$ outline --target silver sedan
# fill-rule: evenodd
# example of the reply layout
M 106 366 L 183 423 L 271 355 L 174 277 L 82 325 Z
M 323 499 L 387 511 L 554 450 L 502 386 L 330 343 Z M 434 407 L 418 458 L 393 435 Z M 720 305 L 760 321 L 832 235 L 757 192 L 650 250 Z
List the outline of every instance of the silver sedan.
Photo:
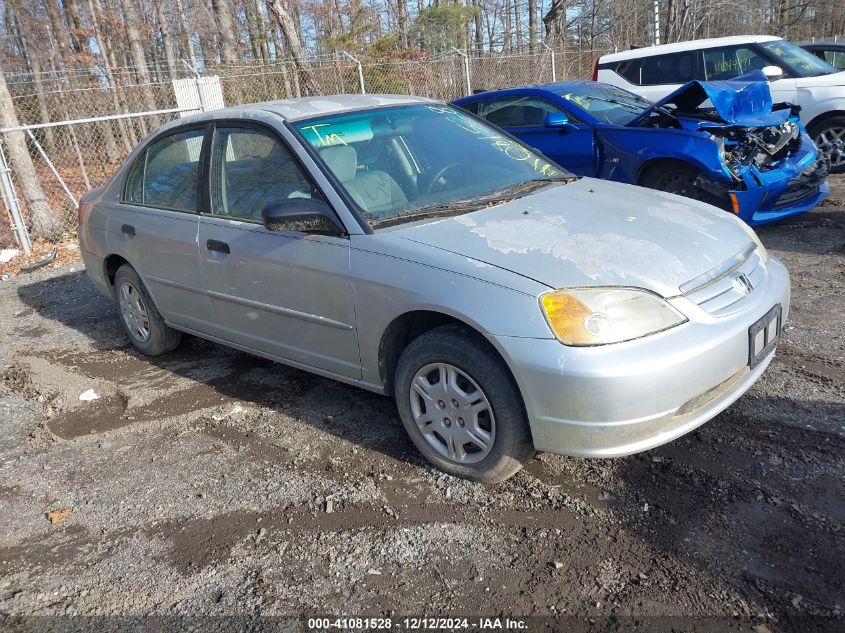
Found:
M 770 361 L 789 307 L 789 280 L 784 266 L 768 254 L 753 232 L 732 215 L 689 199 L 626 185 L 573 176 L 513 138 L 460 110 L 427 99 L 391 96 L 337 96 L 273 102 L 217 111 L 174 121 L 157 130 L 132 153 L 106 186 L 88 193 L 80 205 L 80 240 L 87 272 L 101 291 L 115 298 L 127 336 L 141 353 L 158 356 L 175 348 L 184 332 L 394 397 L 402 421 L 415 445 L 435 466 L 457 476 L 494 483 L 511 476 L 539 450 L 584 457 L 622 456 L 658 446 L 694 429 L 726 408 L 754 383 Z

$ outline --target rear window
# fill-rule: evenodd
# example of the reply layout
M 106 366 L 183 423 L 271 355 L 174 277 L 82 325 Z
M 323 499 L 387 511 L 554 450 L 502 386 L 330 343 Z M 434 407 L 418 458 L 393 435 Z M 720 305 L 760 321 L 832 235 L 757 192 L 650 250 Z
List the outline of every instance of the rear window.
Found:
M 643 58 L 640 73 L 640 81 L 641 85 L 683 84 L 689 81 L 702 78 L 698 72 L 697 51 L 690 51 L 681 53 Z

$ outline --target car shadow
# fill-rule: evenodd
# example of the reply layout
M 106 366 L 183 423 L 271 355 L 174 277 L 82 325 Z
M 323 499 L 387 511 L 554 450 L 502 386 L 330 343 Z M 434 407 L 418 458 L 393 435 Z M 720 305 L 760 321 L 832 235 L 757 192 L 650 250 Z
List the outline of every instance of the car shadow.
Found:
M 822 206 L 800 215 L 784 219 L 775 223 L 754 228 L 766 248 L 777 251 L 826 255 L 845 255 L 845 208 L 839 207 Z
M 77 345 L 57 345 L 57 350 L 41 354 L 48 360 L 95 379 L 107 381 L 116 387 L 117 395 L 101 399 L 93 413 L 91 407 L 64 412 L 49 421 L 50 429 L 60 437 L 68 438 L 185 414 L 206 408 L 230 410 L 239 403 L 264 407 L 313 426 L 365 448 L 378 451 L 394 459 L 417 464 L 425 463 L 404 431 L 393 399 L 192 336 L 185 336 L 182 345 L 174 352 L 153 358 L 140 355 L 131 346 L 121 328 L 116 305 L 97 291 L 84 271 L 22 283 L 16 291 L 20 300 L 43 318 L 60 323 L 85 336 L 94 350 L 82 352 Z M 156 389 L 172 385 L 177 378 L 185 379 L 183 389 L 170 390 L 150 404 L 127 409 L 128 393 L 137 388 Z M 47 328 L 36 326 L 33 331 L 20 330 L 22 336 L 42 336 Z
M 823 627 L 831 625 L 844 597 L 840 571 L 845 567 L 845 535 L 841 529 L 845 516 L 842 456 L 845 452 L 845 438 L 835 430 L 845 417 L 845 407 L 840 403 L 822 403 L 786 396 L 758 396 L 752 392 L 696 431 L 658 449 L 618 460 L 622 494 L 607 503 L 628 530 L 662 551 L 691 563 L 716 581 L 711 590 L 718 593 L 722 583 L 739 591 L 750 605 L 759 605 L 777 615 L 781 624 L 791 622 L 800 630 L 815 630 L 810 621 L 815 617 Z M 746 612 L 742 617 L 760 615 Z

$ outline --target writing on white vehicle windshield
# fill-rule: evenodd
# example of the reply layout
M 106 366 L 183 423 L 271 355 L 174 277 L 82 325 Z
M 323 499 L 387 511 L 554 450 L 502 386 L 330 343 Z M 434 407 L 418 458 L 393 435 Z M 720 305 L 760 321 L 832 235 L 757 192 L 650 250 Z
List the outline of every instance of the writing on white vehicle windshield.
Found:
M 796 77 L 806 77 L 824 75 L 838 72 L 835 68 L 812 53 L 786 40 L 777 40 L 757 44 L 763 49 L 790 75 Z
M 606 84 L 586 82 L 580 85 L 570 86 L 557 93 L 574 106 L 588 113 L 593 117 L 601 122 L 618 125 L 623 125 L 628 123 L 653 104 L 649 101 L 625 90 Z
M 389 107 L 358 111 L 299 121 L 294 125 L 304 140 L 316 150 L 317 155 L 358 208 L 362 216 L 374 227 L 411 221 L 426 217 L 464 213 L 505 201 L 552 183 L 574 179 L 572 175 L 522 144 L 487 124 L 451 106 L 434 103 Z

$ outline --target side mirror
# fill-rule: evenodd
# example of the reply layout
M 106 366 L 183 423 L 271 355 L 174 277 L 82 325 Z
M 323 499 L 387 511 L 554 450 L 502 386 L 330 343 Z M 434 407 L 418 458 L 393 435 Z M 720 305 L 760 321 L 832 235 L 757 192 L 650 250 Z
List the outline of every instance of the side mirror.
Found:
M 294 198 L 268 204 L 261 212 L 263 224 L 269 231 L 284 232 L 299 232 L 335 235 L 346 233 L 338 224 L 335 214 L 325 202 L 316 199 L 300 198 Z
M 573 125 L 569 120 L 566 114 L 562 113 L 550 113 L 552 112 L 546 114 L 544 122 L 544 127 L 553 127 L 563 130 L 575 129 Z
M 778 66 L 772 65 L 770 66 L 766 66 L 761 70 L 765 75 L 769 81 L 780 79 L 784 74 L 782 68 Z

